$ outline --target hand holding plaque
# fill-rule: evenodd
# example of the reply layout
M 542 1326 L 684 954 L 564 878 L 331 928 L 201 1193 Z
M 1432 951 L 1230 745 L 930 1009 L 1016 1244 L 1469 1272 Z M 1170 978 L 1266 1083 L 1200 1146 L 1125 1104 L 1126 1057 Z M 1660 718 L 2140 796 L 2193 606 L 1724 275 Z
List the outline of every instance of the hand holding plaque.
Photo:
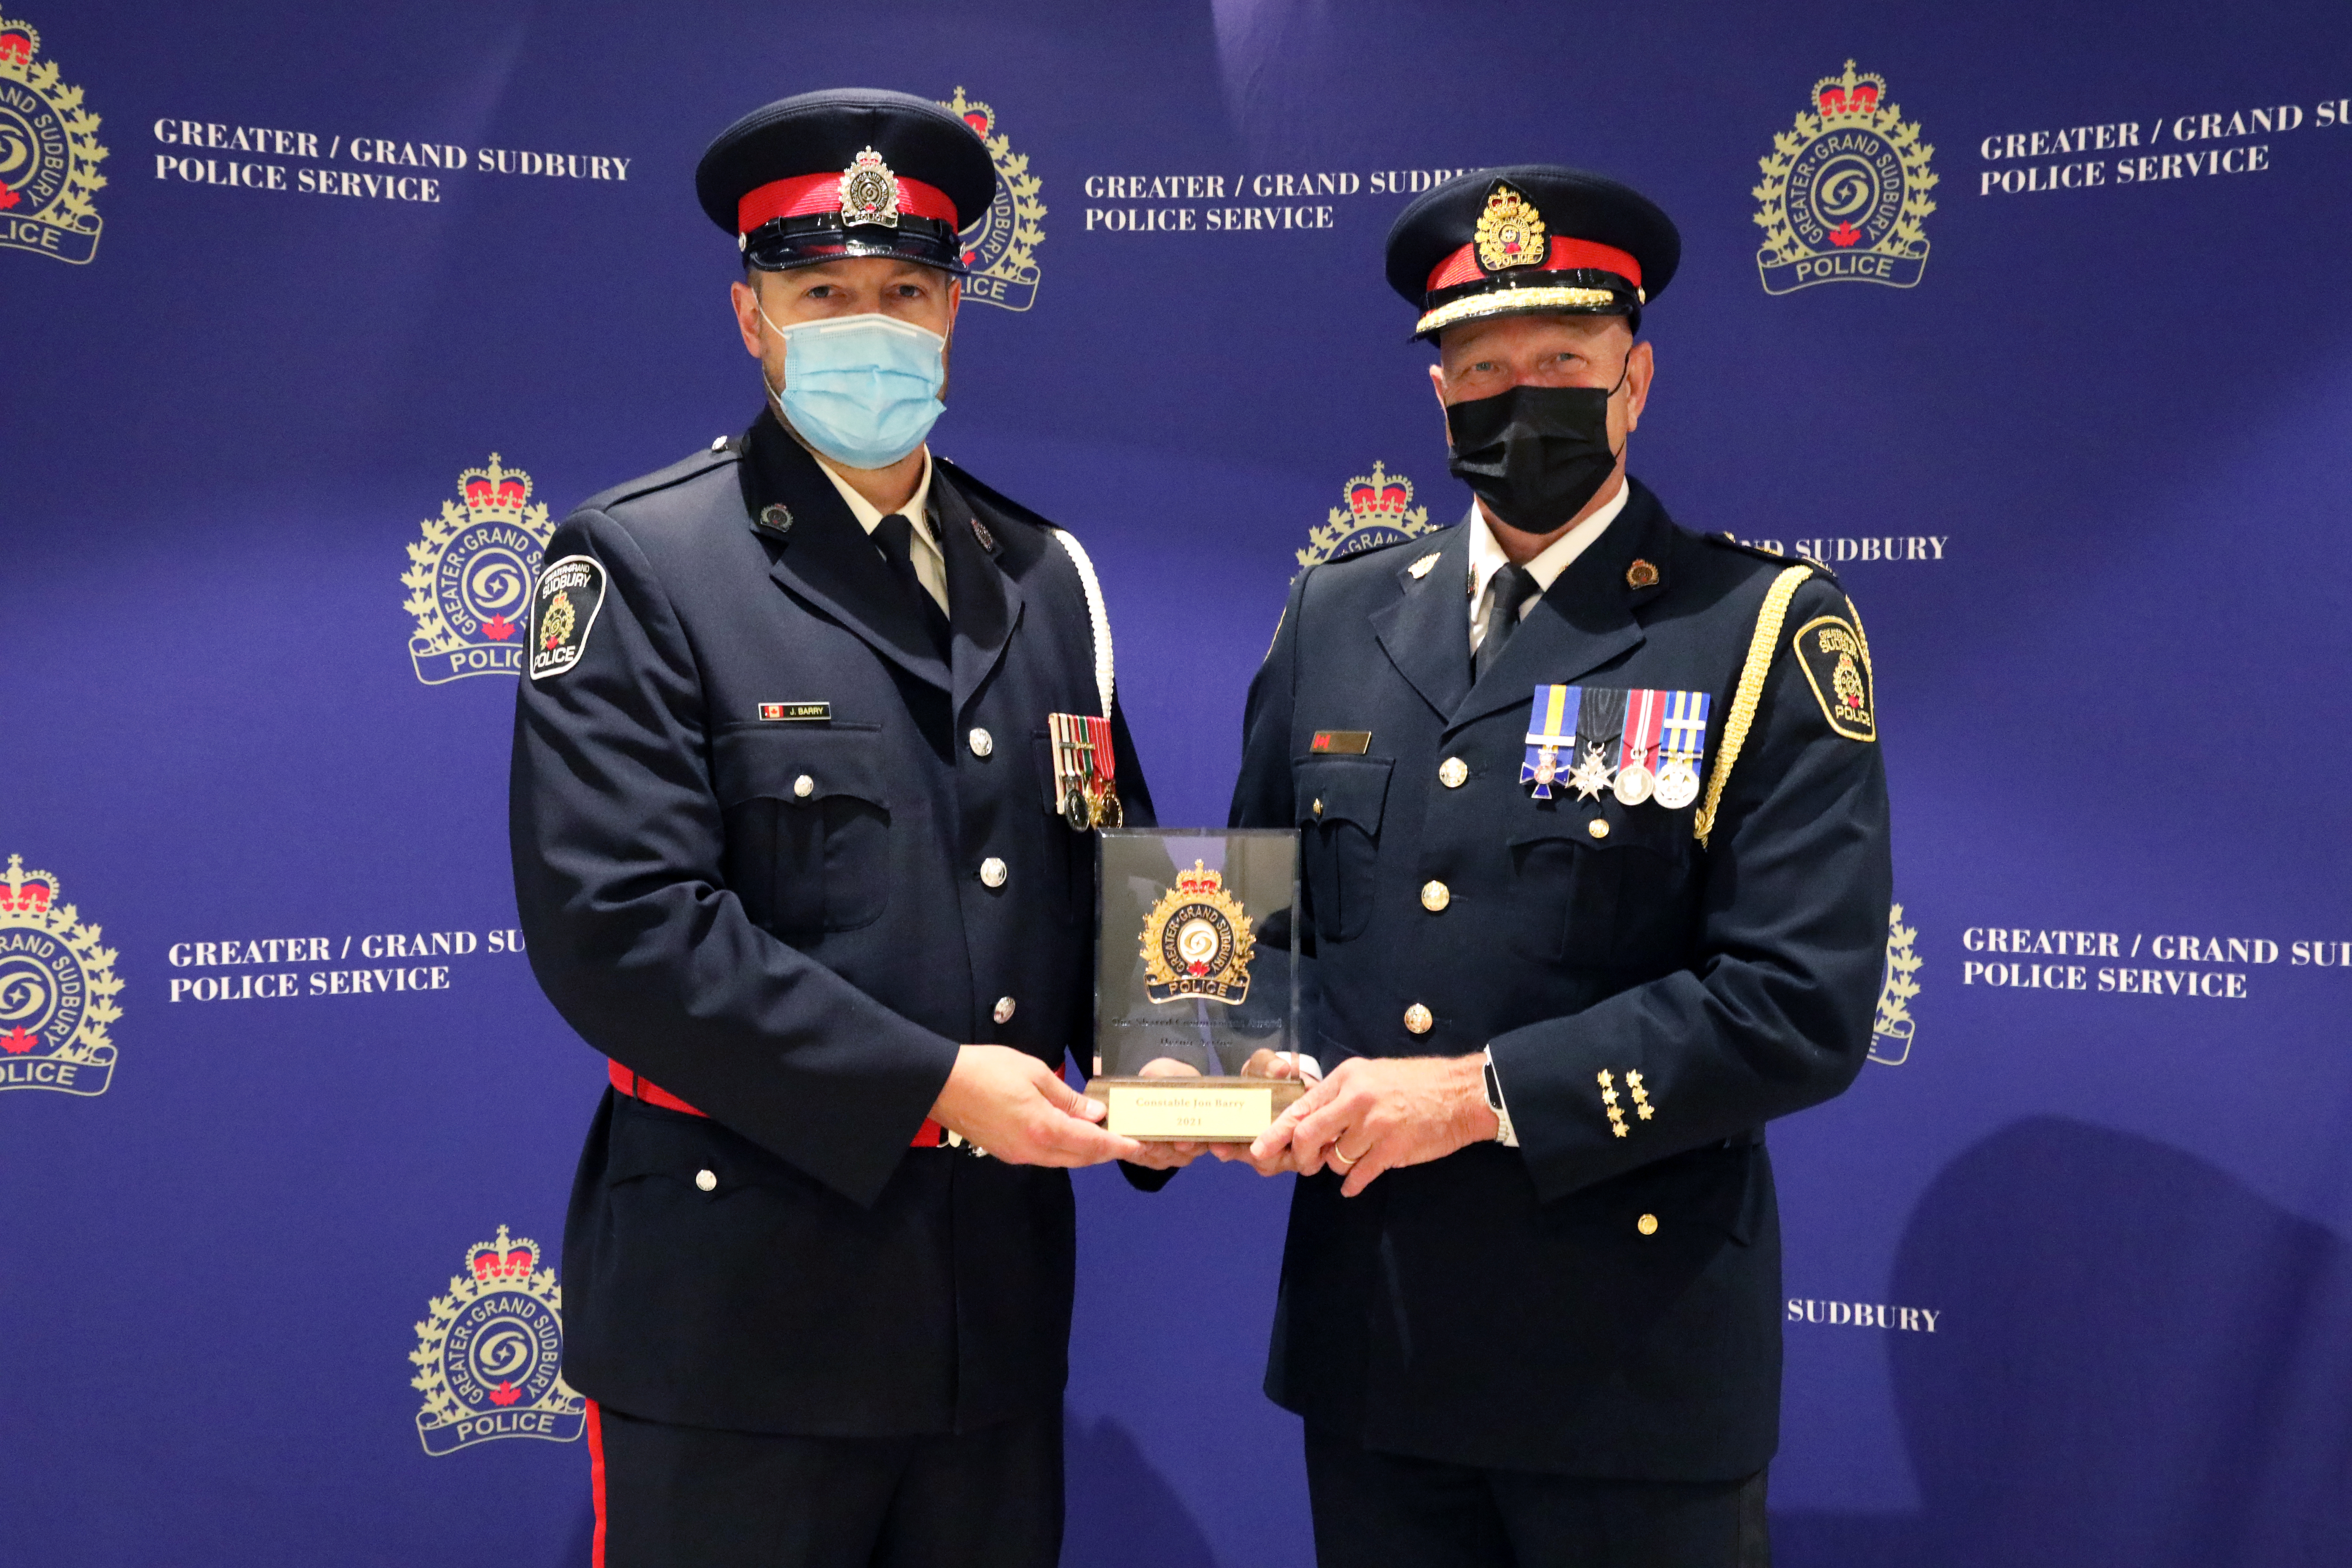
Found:
M 1108 1131 L 1141 1142 L 1249 1142 L 1302 1092 L 1296 1068 L 1297 1005 L 1296 938 L 1288 915 L 1296 901 L 1297 857 L 1295 833 L 1255 830 L 1112 830 L 1101 834 L 1102 929 L 1098 963 L 1096 1069 L 1086 1092 L 1106 1104 Z

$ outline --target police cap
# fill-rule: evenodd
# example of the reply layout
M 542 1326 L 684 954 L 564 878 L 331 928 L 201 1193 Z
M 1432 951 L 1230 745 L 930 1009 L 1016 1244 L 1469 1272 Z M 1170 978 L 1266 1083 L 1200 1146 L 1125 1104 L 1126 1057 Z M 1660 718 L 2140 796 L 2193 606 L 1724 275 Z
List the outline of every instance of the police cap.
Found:
M 1461 321 L 1520 313 L 1622 314 L 1638 319 L 1641 307 L 1662 292 L 1679 264 L 1680 239 L 1675 225 L 1656 205 L 1619 181 L 1559 165 L 1528 164 L 1481 170 L 1459 175 L 1416 197 L 1398 216 L 1386 241 L 1386 274 L 1392 288 L 1422 311 L 1414 335 L 1426 338 Z
M 696 188 L 700 206 L 721 229 L 735 234 L 748 265 L 764 270 L 782 270 L 849 257 L 898 257 L 959 274 L 966 272 L 959 235 L 982 216 L 995 195 L 996 176 L 987 148 L 969 123 L 940 104 L 904 93 L 875 89 L 838 89 L 781 99 L 739 119 L 710 143 L 697 165 Z

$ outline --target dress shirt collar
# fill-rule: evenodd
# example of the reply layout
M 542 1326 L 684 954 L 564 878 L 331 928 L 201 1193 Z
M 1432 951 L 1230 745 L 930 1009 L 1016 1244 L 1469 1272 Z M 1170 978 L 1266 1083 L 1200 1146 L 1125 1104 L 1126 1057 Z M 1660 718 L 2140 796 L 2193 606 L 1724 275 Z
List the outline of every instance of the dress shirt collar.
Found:
M 1538 595 L 1547 591 L 1573 561 L 1585 552 L 1622 511 L 1630 500 L 1630 481 L 1621 477 L 1617 493 L 1610 501 L 1524 564 L 1537 585 Z M 1475 499 L 1468 518 L 1469 599 L 1474 639 L 1481 629 L 1481 612 L 1494 576 L 1508 561 Z M 1522 617 L 1532 609 L 1536 598 L 1530 597 L 1520 610 Z

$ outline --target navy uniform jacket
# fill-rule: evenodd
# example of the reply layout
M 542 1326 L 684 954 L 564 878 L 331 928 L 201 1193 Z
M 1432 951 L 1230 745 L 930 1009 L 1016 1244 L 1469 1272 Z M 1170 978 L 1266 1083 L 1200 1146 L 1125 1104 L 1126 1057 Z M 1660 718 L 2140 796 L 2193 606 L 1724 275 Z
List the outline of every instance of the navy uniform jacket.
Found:
M 1818 616 L 1853 616 L 1834 582 L 1819 571 L 1797 591 L 1706 847 L 1694 839 L 1694 813 L 1557 791 L 1541 802 L 1520 781 L 1534 686 L 1547 683 L 1712 692 L 1708 776 L 1768 588 L 1790 563 L 1681 530 L 1638 484 L 1626 509 L 1539 599 L 1485 678 L 1471 683 L 1465 527 L 1318 566 L 1300 577 L 1250 698 L 1234 824 L 1302 828 L 1305 895 L 1323 996 L 1319 1058 L 1492 1053 L 1520 1147 L 1476 1143 L 1436 1163 L 1385 1173 L 1353 1200 L 1328 1172 L 1296 1185 L 1267 1378 L 1275 1401 L 1370 1447 L 1477 1466 L 1630 1479 L 1729 1479 L 1754 1474 L 1775 1451 L 1780 1359 L 1779 1220 L 1761 1125 L 1843 1091 L 1865 1060 L 1892 896 L 1886 797 L 1878 746 L 1834 733 L 1790 641 Z M 1363 756 L 1313 754 L 1315 730 L 1370 731 Z M 1607 1070 L 1628 1131 L 1615 1136 L 1597 1075 Z M 1652 1115 L 1643 1120 L 1626 1086 L 1639 1072 Z M 1435 1017 L 1425 1035 L 1405 1026 L 1415 1003 Z M 1434 880 L 1451 895 L 1433 913 L 1422 890 Z M 1467 764 L 1458 788 L 1440 777 L 1451 758 Z
M 1055 1406 L 1065 1385 L 1075 1221 L 1066 1174 L 936 1148 L 909 1150 L 963 1042 L 1013 1045 L 1053 1065 L 1090 1033 L 1094 848 L 1055 814 L 1046 715 L 1100 712 L 1089 614 L 1077 570 L 1041 521 L 940 462 L 929 494 L 951 602 L 952 658 L 941 662 L 911 601 L 814 459 L 765 414 L 736 449 L 701 455 L 591 500 L 554 531 L 535 601 L 592 557 L 603 592 L 575 587 L 564 621 L 578 663 L 521 683 L 511 775 L 509 830 L 520 915 L 535 974 L 561 1014 L 593 1047 L 708 1118 L 608 1091 L 588 1133 L 563 1244 L 567 1379 L 583 1393 L 644 1419 L 744 1430 L 849 1436 L 959 1431 Z M 1118 780 L 1129 823 L 1152 819 L 1124 721 L 1115 716 Z M 1008 868 L 997 888 L 981 877 L 991 858 Z

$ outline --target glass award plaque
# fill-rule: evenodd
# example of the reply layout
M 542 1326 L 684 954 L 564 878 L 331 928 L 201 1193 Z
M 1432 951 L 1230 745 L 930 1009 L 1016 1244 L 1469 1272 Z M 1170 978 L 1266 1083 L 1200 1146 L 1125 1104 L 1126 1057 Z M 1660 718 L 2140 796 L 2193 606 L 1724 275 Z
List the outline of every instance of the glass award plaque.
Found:
M 1293 830 L 1107 829 L 1099 834 L 1100 900 L 1095 1070 L 1086 1092 L 1106 1105 L 1110 1131 L 1141 1141 L 1248 1142 L 1303 1091 L 1296 1074 L 1299 1010 L 1295 921 L 1298 868 L 1297 836 Z

